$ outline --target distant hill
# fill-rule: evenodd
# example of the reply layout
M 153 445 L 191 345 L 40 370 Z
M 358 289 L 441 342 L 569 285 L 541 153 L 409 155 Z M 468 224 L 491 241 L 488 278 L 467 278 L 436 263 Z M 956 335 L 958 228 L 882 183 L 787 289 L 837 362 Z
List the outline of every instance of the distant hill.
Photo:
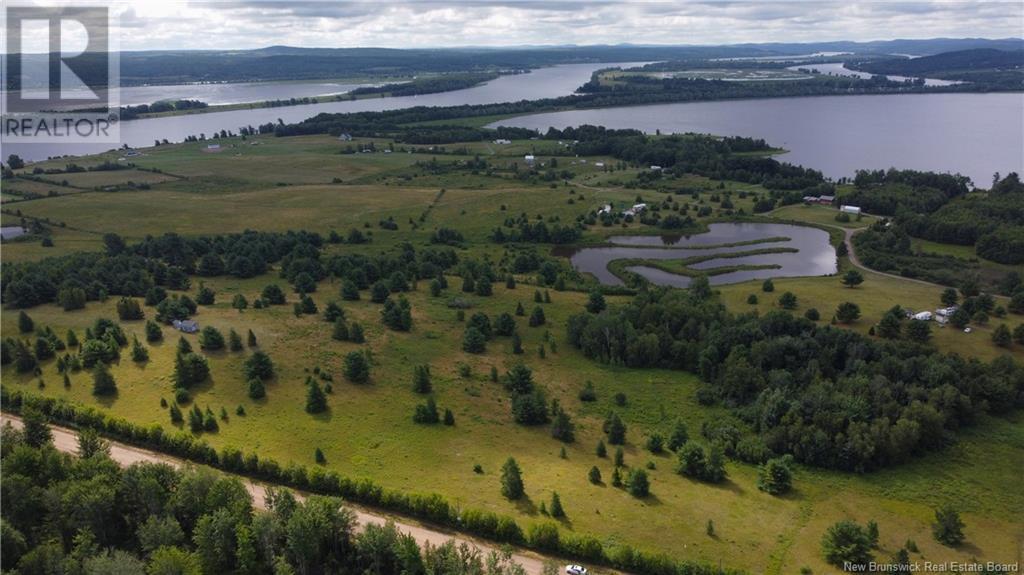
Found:
M 906 58 L 880 60 L 861 64 L 859 69 L 875 73 L 911 76 L 925 75 L 940 72 L 963 71 L 973 71 L 986 69 L 1011 70 L 1024 68 L 1024 50 L 1009 51 L 993 49 L 974 49 L 950 52 L 910 59 Z
M 276 45 L 252 50 L 174 50 L 122 52 L 120 58 L 122 85 L 186 83 L 324 79 L 360 76 L 407 76 L 426 73 L 473 72 L 532 68 L 570 63 L 687 60 L 807 55 L 822 52 L 844 52 L 867 56 L 902 54 L 922 55 L 954 51 L 979 52 L 1024 51 L 1024 39 L 940 39 L 866 42 L 770 43 L 708 46 L 682 45 L 671 46 L 629 44 L 577 46 L 515 46 L 495 48 L 469 47 L 440 49 L 344 48 L 305 48 Z M 99 54 L 86 54 L 82 58 L 102 58 Z

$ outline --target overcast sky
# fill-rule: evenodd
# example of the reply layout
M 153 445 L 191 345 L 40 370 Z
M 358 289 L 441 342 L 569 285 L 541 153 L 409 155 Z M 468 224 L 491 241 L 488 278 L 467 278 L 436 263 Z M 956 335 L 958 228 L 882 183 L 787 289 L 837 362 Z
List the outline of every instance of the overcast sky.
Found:
M 996 38 L 1024 36 L 1024 2 L 854 2 L 787 1 L 783 2 L 673 1 L 624 2 L 532 1 L 407 1 L 347 2 L 238 0 L 222 2 L 188 2 L 169 0 L 130 0 L 119 5 L 121 50 L 186 49 L 245 49 L 276 45 L 311 47 L 346 47 L 369 46 L 402 48 L 421 47 L 641 43 L 652 44 L 723 44 L 753 42 L 793 42 L 948 37 L 977 37 Z

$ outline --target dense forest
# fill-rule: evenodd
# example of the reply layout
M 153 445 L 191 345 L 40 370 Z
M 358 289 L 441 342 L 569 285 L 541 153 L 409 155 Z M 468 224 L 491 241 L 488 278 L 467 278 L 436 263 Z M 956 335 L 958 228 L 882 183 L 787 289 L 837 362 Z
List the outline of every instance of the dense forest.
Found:
M 705 386 L 697 396 L 704 403 L 721 403 L 755 432 L 764 448 L 775 454 L 790 454 L 806 464 L 861 472 L 903 462 L 915 454 L 940 448 L 952 441 L 958 429 L 971 424 L 982 412 L 1000 413 L 1024 406 L 1024 370 L 1006 356 L 987 366 L 908 341 L 876 341 L 849 330 L 819 325 L 779 310 L 762 316 L 729 314 L 707 286 L 696 281 L 691 290 L 647 289 L 638 294 L 632 303 L 597 314 L 583 313 L 570 317 L 566 339 L 589 357 L 602 362 L 635 368 L 658 367 L 687 370 L 699 374 Z M 742 458 L 766 452 L 747 443 L 740 449 L 743 433 L 735 427 L 717 432 L 725 451 Z
M 1017 173 L 1011 173 L 1001 179 L 997 178 L 988 192 L 976 192 L 956 199 L 929 213 L 914 213 L 898 218 L 911 235 L 934 241 L 966 245 L 975 245 L 979 256 L 1004 264 L 1024 264 L 1024 186 Z
M 427 94 L 470 88 L 481 83 L 489 81 L 498 77 L 498 73 L 479 72 L 477 73 L 459 73 L 417 78 L 409 82 L 386 84 L 380 86 L 360 87 L 344 95 L 350 97 L 361 97 L 376 94 L 387 94 L 391 96 L 407 96 Z
M 361 290 L 381 280 L 390 280 L 408 290 L 406 280 L 431 278 L 457 264 L 459 259 L 451 247 L 429 247 L 416 250 L 406 242 L 394 253 L 383 253 L 372 256 L 346 255 L 322 257 L 321 246 L 325 243 L 365 244 L 371 239 L 360 230 L 351 230 L 345 238 L 334 232 L 325 239 L 318 234 L 303 231 L 280 233 L 248 232 L 218 236 L 183 237 L 171 232 L 130 246 L 113 233 L 105 236 L 105 253 L 80 253 L 33 262 L 7 265 L 3 268 L 4 305 L 10 308 L 26 308 L 43 303 L 56 302 L 66 307 L 73 301 L 75 306 L 113 296 L 145 297 L 151 306 L 167 298 L 166 290 L 185 290 L 192 284 L 189 276 L 212 277 L 226 275 L 242 278 L 254 277 L 266 272 L 271 263 L 280 268 L 280 277 L 292 284 L 298 292 L 311 293 L 316 290 L 316 282 L 332 275 L 352 282 Z
M 206 469 L 178 469 L 166 464 L 142 463 L 123 469 L 110 459 L 108 445 L 93 430 L 81 433 L 78 458 L 55 450 L 44 417 L 38 412 L 27 408 L 23 433 L 5 425 L 2 435 L 4 518 L 1 523 L 3 545 L 2 572 L 22 575 L 59 574 L 109 575 L 246 573 L 253 574 L 351 574 L 368 573 L 403 575 L 459 574 L 472 575 L 521 575 L 523 569 L 497 553 L 486 556 L 475 549 L 450 543 L 420 548 L 411 536 L 400 533 L 393 524 L 369 525 L 358 531 L 355 515 L 339 498 L 320 496 L 299 500 L 288 490 L 269 488 L 264 509 L 257 507 L 241 481 Z

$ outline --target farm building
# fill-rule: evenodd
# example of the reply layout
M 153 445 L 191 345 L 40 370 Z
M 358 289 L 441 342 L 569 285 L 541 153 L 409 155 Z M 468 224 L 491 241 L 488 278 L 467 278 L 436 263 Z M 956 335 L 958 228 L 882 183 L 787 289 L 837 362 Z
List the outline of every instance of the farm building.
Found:
M 341 141 L 350 141 L 352 140 L 352 136 L 347 133 L 343 133 L 338 136 L 338 140 Z
M 634 216 L 639 214 L 646 210 L 648 204 L 644 203 L 639 203 L 624 211 L 621 213 L 625 216 Z
M 843 205 L 839 208 L 841 212 L 854 215 L 858 215 L 861 214 L 861 208 L 857 206 L 847 205 Z
M 178 330 L 185 333 L 195 333 L 199 331 L 198 323 L 193 320 L 174 320 L 172 323 L 173 327 Z
M 934 318 L 932 312 L 928 311 L 924 311 L 914 314 L 912 319 L 920 321 L 930 321 Z
M 831 195 L 823 195 L 817 198 L 818 203 L 825 205 L 829 205 L 833 204 L 835 200 L 835 196 Z
M 531 154 L 528 154 L 524 156 L 524 161 L 529 165 L 533 165 L 535 161 L 535 156 Z
M 506 145 L 511 144 L 511 140 L 502 138 L 494 139 L 493 143 L 499 145 Z

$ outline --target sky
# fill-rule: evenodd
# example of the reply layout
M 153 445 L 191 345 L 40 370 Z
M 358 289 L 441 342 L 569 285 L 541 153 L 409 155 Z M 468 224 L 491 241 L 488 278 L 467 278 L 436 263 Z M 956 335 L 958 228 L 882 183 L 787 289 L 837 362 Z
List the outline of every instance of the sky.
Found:
M 1024 1 L 990 2 L 919 1 L 831 2 L 796 0 L 778 2 L 690 1 L 589 2 L 570 0 L 466 0 L 391 1 L 361 2 L 260 0 L 201 2 L 166 0 L 129 0 L 112 4 L 117 14 L 119 47 L 123 50 L 191 49 L 248 49 L 276 45 L 308 47 L 381 47 L 402 48 L 579 44 L 727 44 L 753 42 L 803 42 L 841 40 L 865 41 L 904 38 L 965 37 L 1003 38 L 1024 36 Z

